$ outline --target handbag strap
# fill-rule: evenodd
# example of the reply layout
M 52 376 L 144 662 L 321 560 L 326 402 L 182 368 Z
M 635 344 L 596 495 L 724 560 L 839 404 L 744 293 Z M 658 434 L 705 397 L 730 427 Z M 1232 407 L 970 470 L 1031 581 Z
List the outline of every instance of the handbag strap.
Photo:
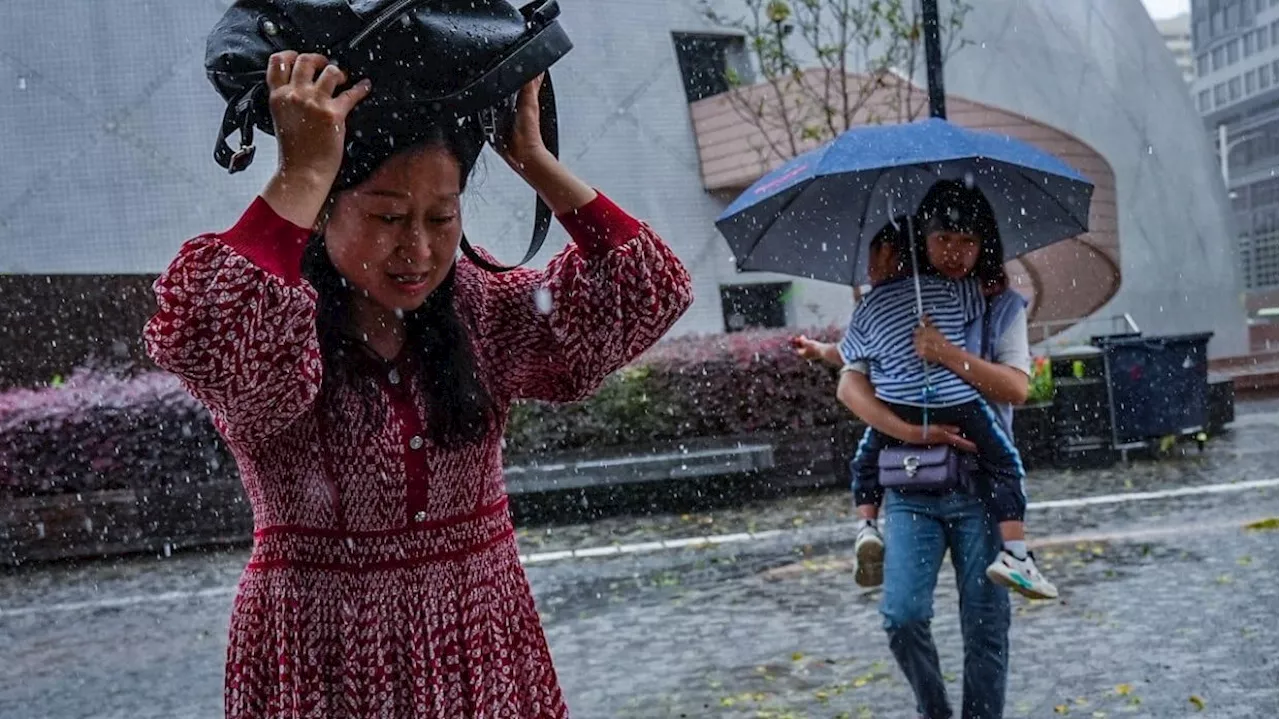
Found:
M 991 315 L 993 308 L 993 298 L 987 297 L 985 300 L 985 306 L 982 321 L 980 356 L 983 360 L 991 361 L 994 359 L 990 356 L 991 346 Z
M 535 198 L 535 214 L 534 225 L 528 249 L 523 258 L 516 265 L 504 265 L 491 261 L 476 251 L 464 235 L 461 242 L 461 251 L 472 262 L 483 269 L 492 273 L 503 273 L 513 270 L 530 262 L 542 248 L 551 224 L 552 212 L 540 195 Z M 554 89 L 549 71 L 544 77 L 539 93 L 540 121 L 540 129 L 543 143 L 553 156 L 559 157 L 558 124 Z

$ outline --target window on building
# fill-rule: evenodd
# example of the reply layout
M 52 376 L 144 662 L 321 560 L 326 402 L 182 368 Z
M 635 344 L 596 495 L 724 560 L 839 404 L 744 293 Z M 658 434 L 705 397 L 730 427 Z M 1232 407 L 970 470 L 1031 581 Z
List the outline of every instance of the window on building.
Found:
M 1238 100 L 1241 95 L 1241 79 L 1237 77 L 1229 80 L 1228 87 L 1229 100 L 1233 101 Z
M 1253 183 L 1248 187 L 1247 196 L 1253 209 L 1276 205 L 1278 201 L 1277 194 L 1280 189 L 1280 180 L 1274 178 Z M 1242 195 L 1247 193 L 1241 191 Z
M 781 328 L 787 326 L 787 298 L 793 285 L 787 282 L 782 283 L 764 283 L 721 286 L 720 290 L 725 327 L 725 331 L 730 333 L 759 328 Z
M 1261 13 L 1265 8 L 1268 0 L 1255 0 L 1254 7 L 1255 13 Z
M 1240 23 L 1240 8 L 1236 3 L 1232 3 L 1227 6 L 1226 11 L 1225 29 L 1229 30 L 1238 27 Z
M 1207 54 L 1201 54 L 1197 59 L 1196 65 L 1197 69 L 1197 75 L 1202 76 L 1207 75 L 1209 70 L 1209 58 Z
M 1272 47 L 1280 45 L 1280 21 L 1273 21 L 1270 25 L 1270 40 Z
M 730 89 L 735 75 L 741 80 L 746 66 L 744 40 L 740 36 L 673 33 L 673 40 L 688 102 L 692 102 L 723 93 Z
M 1268 33 L 1267 28 L 1263 27 L 1258 29 L 1254 32 L 1255 36 L 1255 46 L 1260 53 L 1267 45 L 1267 35 Z
M 1215 37 L 1225 30 L 1224 23 L 1225 17 L 1223 11 L 1220 9 L 1212 14 L 1212 31 Z
M 1247 95 L 1254 93 L 1256 89 L 1256 70 L 1251 70 L 1246 72 L 1244 77 L 1245 93 Z
M 1225 83 L 1219 83 L 1215 85 L 1213 90 L 1215 107 L 1220 107 L 1226 103 L 1226 87 Z
M 1225 47 L 1220 46 L 1212 51 L 1212 68 L 1215 72 L 1225 66 Z
M 1210 108 L 1210 92 L 1207 90 L 1203 90 L 1198 93 L 1197 102 L 1197 107 L 1200 112 L 1207 112 Z
M 1246 33 L 1242 36 L 1243 50 L 1243 56 L 1248 57 L 1252 55 L 1254 51 L 1254 38 L 1252 32 Z
M 1258 68 L 1258 83 L 1260 88 L 1268 88 L 1271 84 L 1271 69 L 1268 65 L 1263 65 Z
M 1227 44 L 1227 60 L 1228 64 L 1232 64 L 1238 62 L 1240 58 L 1239 53 L 1240 49 L 1238 40 L 1234 39 Z

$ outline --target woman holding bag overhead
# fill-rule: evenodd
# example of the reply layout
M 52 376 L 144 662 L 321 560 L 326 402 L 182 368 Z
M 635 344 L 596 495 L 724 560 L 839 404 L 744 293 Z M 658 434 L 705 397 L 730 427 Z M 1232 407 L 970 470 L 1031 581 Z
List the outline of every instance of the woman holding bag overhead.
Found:
M 149 353 L 209 409 L 235 456 L 255 517 L 254 549 L 235 598 L 227 660 L 225 701 L 227 717 L 563 717 L 567 712 L 516 545 L 503 482 L 501 443 L 509 406 L 520 398 L 567 402 L 587 395 L 610 373 L 650 347 L 691 303 L 690 276 L 654 232 L 576 178 L 541 143 L 536 81 L 520 93 L 515 124 L 501 154 L 557 214 L 574 242 L 541 270 L 492 274 L 457 256 L 461 235 L 460 198 L 483 141 L 458 125 L 423 127 L 415 142 L 377 159 L 344 152 L 346 115 L 370 92 L 367 80 L 338 93 L 348 78 L 322 56 L 283 52 L 272 56 L 266 78 L 280 153 L 279 170 L 232 229 L 188 241 L 155 286 L 159 309 L 144 331 Z

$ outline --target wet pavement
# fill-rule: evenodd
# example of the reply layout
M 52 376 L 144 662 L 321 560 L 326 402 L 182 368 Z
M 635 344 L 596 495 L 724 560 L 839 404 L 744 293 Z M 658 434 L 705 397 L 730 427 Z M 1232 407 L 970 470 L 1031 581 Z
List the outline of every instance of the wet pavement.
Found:
M 891 661 L 877 611 L 878 592 L 859 590 L 852 581 L 847 493 L 827 493 L 757 502 L 708 513 L 612 519 L 578 525 L 523 529 L 520 540 L 561 678 L 576 717 L 912 717 L 909 691 Z M 1034 508 L 1027 519 L 1044 569 L 1063 589 L 1062 601 L 1031 603 L 1016 597 L 1007 717 L 1277 717 L 1278 557 L 1275 522 L 1278 498 L 1275 485 L 1245 485 L 1280 478 L 1276 414 L 1244 417 L 1232 434 L 1214 441 L 1206 452 L 1097 472 L 1036 472 L 1028 482 Z M 231 596 L 246 553 L 230 551 L 39 568 L 0 574 L 0 718 L 220 717 L 222 655 Z M 953 578 L 945 568 L 939 582 L 934 627 L 954 698 L 958 700 L 961 655 Z M 620 546 L 617 556 L 557 559 L 549 551 Z M 730 543 L 670 542 L 666 550 L 637 543 L 739 534 Z

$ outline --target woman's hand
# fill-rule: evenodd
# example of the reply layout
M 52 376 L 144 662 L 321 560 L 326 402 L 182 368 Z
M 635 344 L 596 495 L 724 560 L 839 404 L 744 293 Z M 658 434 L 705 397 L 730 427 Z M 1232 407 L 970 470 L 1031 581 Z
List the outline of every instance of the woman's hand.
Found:
M 500 154 L 517 173 L 524 175 L 526 168 L 533 164 L 555 159 L 546 147 L 542 139 L 539 94 L 544 80 L 542 75 L 523 86 L 517 97 L 515 122 L 508 137 L 503 138 L 498 149 Z
M 925 316 L 922 320 L 922 324 L 916 328 L 914 336 L 914 345 L 918 357 L 927 362 L 935 364 L 946 364 L 949 358 L 957 348 L 938 330 L 929 317 Z
M 976 454 L 978 450 L 975 444 L 962 436 L 960 428 L 955 426 L 931 424 L 927 427 L 917 427 L 917 432 L 920 439 L 919 443 L 923 446 L 935 446 L 948 445 L 964 452 Z
M 563 166 L 542 141 L 540 109 L 538 99 L 544 77 L 540 76 L 522 87 L 517 99 L 516 119 L 509 136 L 504 139 L 498 151 L 506 161 L 542 198 L 555 214 L 564 215 L 584 206 L 596 198 L 597 194 L 594 189 L 584 183 Z
M 281 172 L 306 173 L 331 182 L 337 175 L 343 159 L 346 118 L 355 106 L 369 94 L 370 84 L 367 79 L 335 96 L 337 88 L 348 81 L 347 75 L 321 55 L 287 51 L 274 54 L 270 59 L 267 71 L 267 84 L 270 92 L 269 103 L 279 148 L 279 163 Z
M 370 84 L 367 79 L 335 96 L 336 89 L 347 81 L 347 75 L 321 55 L 284 51 L 271 56 L 267 70 L 267 84 L 270 92 L 269 103 L 279 150 L 279 168 L 262 195 L 279 215 L 300 227 L 312 227 L 323 207 L 343 160 L 347 117 L 353 108 L 369 94 Z

